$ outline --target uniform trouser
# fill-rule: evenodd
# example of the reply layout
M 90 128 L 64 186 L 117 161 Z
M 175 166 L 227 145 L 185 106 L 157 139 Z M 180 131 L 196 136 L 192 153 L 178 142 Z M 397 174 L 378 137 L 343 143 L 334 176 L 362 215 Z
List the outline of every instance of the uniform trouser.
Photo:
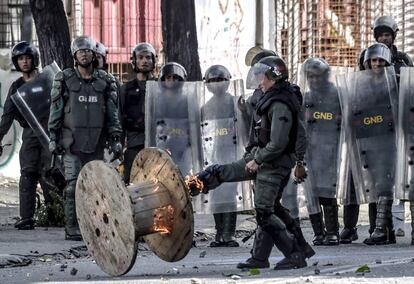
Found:
M 394 225 L 396 229 L 400 229 L 404 230 L 405 222 L 405 201 L 401 200 L 398 202 L 399 203 L 392 206 L 393 220 Z
M 124 180 L 125 184 L 129 184 L 130 180 L 130 175 L 133 162 L 136 156 L 144 147 L 144 145 L 137 145 L 139 146 L 129 147 L 127 148 L 124 153 Z
M 349 204 L 344 205 L 343 214 L 344 227 L 349 229 L 354 228 L 356 227 L 358 220 L 360 207 L 358 203 L 357 205 L 356 192 L 352 175 L 350 175 L 350 180 L 351 180 L 349 189 L 350 191 L 350 195 L 349 193 L 350 199 L 348 203 Z
M 294 247 L 294 242 L 287 237 L 286 226 L 284 222 L 275 214 L 274 205 L 280 195 L 281 184 L 289 177 L 291 170 L 290 168 L 279 166 L 275 166 L 265 163 L 260 166 L 256 174 L 249 173 L 245 171 L 245 167 L 247 159 L 244 158 L 230 164 L 221 165 L 218 170 L 219 180 L 222 182 L 234 182 L 248 180 L 255 180 L 255 191 L 254 204 L 256 212 L 257 225 L 272 237 L 274 243 L 285 256 L 289 257 Z
M 23 142 L 19 154 L 19 158 L 21 170 L 21 174 L 19 184 L 20 215 L 22 219 L 32 218 L 34 216 L 35 210 L 36 191 L 37 183 L 39 182 L 42 188 L 46 202 L 51 202 L 50 192 L 53 188 L 53 186 L 46 176 L 46 172 L 50 165 L 50 160 L 51 158 L 49 152 L 42 146 L 37 138 L 28 134 L 25 128 L 23 136 Z
M 89 154 L 81 153 L 74 153 L 66 152 L 63 157 L 65 177 L 67 184 L 64 190 L 64 210 L 66 221 L 65 227 L 67 232 L 73 231 L 74 229 L 78 228 L 78 224 L 76 214 L 76 205 L 75 200 L 76 184 L 78 176 L 83 166 L 88 162 L 94 160 L 103 160 L 103 151 L 104 150 Z

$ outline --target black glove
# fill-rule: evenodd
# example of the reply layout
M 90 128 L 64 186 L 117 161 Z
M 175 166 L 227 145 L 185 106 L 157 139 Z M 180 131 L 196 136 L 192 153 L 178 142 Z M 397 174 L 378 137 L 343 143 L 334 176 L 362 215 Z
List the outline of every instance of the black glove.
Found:
M 297 162 L 295 167 L 294 170 L 294 175 L 295 183 L 298 184 L 303 183 L 307 176 L 307 172 L 306 169 L 301 162 Z
M 120 142 L 120 137 L 118 136 L 113 136 L 111 140 L 111 143 L 109 149 L 109 153 L 113 154 L 112 162 L 113 161 L 117 159 L 122 160 L 123 154 L 123 148 L 121 143 Z
M 221 182 L 218 177 L 218 172 L 219 166 L 220 165 L 216 164 L 208 167 L 204 170 L 200 172 L 195 175 L 196 180 L 201 183 L 201 187 L 197 182 L 192 182 L 190 177 L 190 182 L 187 182 L 188 185 L 190 190 L 190 195 L 195 196 L 201 193 L 206 194 L 211 190 L 216 188 L 217 187 L 221 184 Z

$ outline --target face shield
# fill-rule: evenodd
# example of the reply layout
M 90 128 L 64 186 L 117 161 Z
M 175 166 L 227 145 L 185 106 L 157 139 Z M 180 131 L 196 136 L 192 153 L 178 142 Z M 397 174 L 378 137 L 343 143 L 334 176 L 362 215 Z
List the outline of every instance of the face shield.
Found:
M 260 84 L 266 74 L 264 73 L 272 67 L 269 66 L 261 63 L 257 63 L 251 67 L 248 73 L 246 81 L 246 88 L 249 89 L 258 89 L 260 85 Z

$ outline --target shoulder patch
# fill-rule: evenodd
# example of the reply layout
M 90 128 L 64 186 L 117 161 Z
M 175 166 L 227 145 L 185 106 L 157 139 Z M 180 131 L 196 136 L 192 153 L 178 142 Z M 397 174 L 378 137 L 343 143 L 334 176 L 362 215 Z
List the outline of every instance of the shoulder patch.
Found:
M 61 71 L 57 73 L 56 74 L 54 78 L 54 80 L 59 81 L 63 81 L 65 76 L 64 75 L 62 71 Z
M 64 78 L 68 78 L 74 75 L 75 73 L 73 69 L 72 68 L 68 68 L 62 71 Z

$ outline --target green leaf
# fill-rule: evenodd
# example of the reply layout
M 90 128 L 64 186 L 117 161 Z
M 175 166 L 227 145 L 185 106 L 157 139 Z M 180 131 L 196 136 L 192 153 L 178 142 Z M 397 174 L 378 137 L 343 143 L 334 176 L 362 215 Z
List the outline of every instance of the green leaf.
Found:
M 260 270 L 256 268 L 253 268 L 249 270 L 249 274 L 252 275 L 259 275 L 260 274 Z
M 363 265 L 356 270 L 355 273 L 369 273 L 370 271 L 370 269 L 368 265 L 366 264 Z

